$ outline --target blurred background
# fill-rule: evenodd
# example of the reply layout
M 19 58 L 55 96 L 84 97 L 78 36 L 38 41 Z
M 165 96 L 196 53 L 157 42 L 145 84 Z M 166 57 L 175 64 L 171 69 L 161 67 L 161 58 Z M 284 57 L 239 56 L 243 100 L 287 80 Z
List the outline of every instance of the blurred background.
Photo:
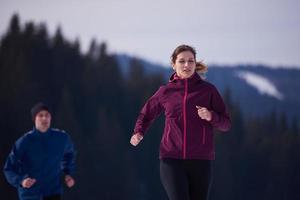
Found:
M 213 185 L 210 199 L 242 200 L 293 200 L 299 198 L 298 186 L 300 182 L 300 173 L 296 173 L 300 166 L 300 133 L 299 126 L 300 96 L 298 92 L 300 85 L 300 2 L 296 0 L 228 0 L 220 1 L 198 0 L 174 1 L 102 0 L 95 1 L 63 0 L 58 1 L 30 0 L 0 0 L 0 164 L 2 169 L 6 158 L 16 140 L 33 127 L 30 115 L 30 109 L 37 101 L 44 101 L 50 105 L 54 113 L 52 121 L 53 126 L 67 131 L 71 136 L 78 151 L 77 160 L 76 186 L 70 190 L 66 188 L 63 199 L 114 200 L 118 199 L 139 200 L 168 200 L 159 179 L 158 147 L 163 129 L 164 116 L 160 116 L 149 130 L 142 143 L 137 147 L 132 147 L 129 143 L 137 115 L 145 102 L 161 85 L 166 83 L 171 73 L 170 56 L 174 48 L 182 43 L 196 47 L 198 60 L 203 60 L 208 66 L 207 80 L 217 86 L 229 109 L 233 124 L 232 129 L 226 134 L 216 132 L 215 137 L 216 149 L 216 159 L 213 164 Z M 0 199 L 17 200 L 16 190 L 7 183 L 1 171 L 0 176 Z

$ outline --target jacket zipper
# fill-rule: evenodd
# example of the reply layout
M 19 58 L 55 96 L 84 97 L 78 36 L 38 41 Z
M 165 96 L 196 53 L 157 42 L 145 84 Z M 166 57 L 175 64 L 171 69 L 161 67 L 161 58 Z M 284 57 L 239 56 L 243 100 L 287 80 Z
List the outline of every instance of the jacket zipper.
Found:
M 38 133 L 41 139 L 41 146 L 42 146 L 40 154 L 41 152 L 42 154 L 42 163 L 43 169 L 41 169 L 42 171 L 42 176 L 45 176 L 44 172 L 45 166 L 46 165 L 45 162 L 46 147 L 45 140 L 45 134 L 47 133 Z M 44 183 L 41 179 L 40 182 L 41 180 L 40 184 L 41 188 L 40 186 L 40 192 L 42 193 L 46 192 L 44 190 Z
M 183 159 L 186 159 L 186 129 L 187 131 L 186 122 L 186 107 L 187 93 L 188 87 L 187 83 L 187 79 L 185 79 L 185 89 L 183 101 L 183 121 L 184 125 L 183 129 L 184 127 L 183 143 Z

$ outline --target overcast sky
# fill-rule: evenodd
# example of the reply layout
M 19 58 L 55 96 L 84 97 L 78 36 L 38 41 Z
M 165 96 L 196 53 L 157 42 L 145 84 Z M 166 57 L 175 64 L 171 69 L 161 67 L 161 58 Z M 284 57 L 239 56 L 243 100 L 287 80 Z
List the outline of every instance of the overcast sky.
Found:
M 267 64 L 276 67 L 282 65 L 300 67 L 300 0 L 294 0 L 160 0 L 27 0 L 0 0 L 0 32 L 1 36 L 6 31 L 10 19 L 13 13 L 18 13 L 21 19 L 21 23 L 32 21 L 36 23 L 45 23 L 51 35 L 55 32 L 57 26 L 61 26 L 64 36 L 71 40 L 80 39 L 82 51 L 86 51 L 93 37 L 99 42 L 106 41 L 110 52 L 123 53 L 139 56 L 155 63 L 168 64 L 170 59 L 170 55 L 176 46 L 183 43 L 194 46 L 197 51 L 197 58 L 207 63 L 224 64 Z

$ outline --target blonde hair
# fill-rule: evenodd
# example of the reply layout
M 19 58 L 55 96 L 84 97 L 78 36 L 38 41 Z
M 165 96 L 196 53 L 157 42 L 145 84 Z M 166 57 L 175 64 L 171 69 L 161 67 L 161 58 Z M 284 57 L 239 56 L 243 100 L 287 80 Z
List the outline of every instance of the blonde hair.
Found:
M 207 65 L 202 62 L 203 61 L 200 61 L 196 62 L 196 67 L 195 71 L 199 74 L 202 79 L 206 79 L 206 76 L 205 75 L 208 70 L 208 69 Z

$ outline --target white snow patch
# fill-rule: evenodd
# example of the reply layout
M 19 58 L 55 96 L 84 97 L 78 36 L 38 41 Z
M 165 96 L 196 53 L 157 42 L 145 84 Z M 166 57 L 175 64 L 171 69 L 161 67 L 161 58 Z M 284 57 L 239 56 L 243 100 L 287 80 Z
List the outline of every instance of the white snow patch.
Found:
M 268 79 L 262 76 L 251 72 L 245 71 L 238 71 L 236 75 L 240 78 L 246 81 L 246 83 L 247 83 L 257 89 L 260 94 L 264 95 L 268 95 L 273 97 L 279 100 L 283 100 L 284 97 L 283 96 L 272 82 Z

